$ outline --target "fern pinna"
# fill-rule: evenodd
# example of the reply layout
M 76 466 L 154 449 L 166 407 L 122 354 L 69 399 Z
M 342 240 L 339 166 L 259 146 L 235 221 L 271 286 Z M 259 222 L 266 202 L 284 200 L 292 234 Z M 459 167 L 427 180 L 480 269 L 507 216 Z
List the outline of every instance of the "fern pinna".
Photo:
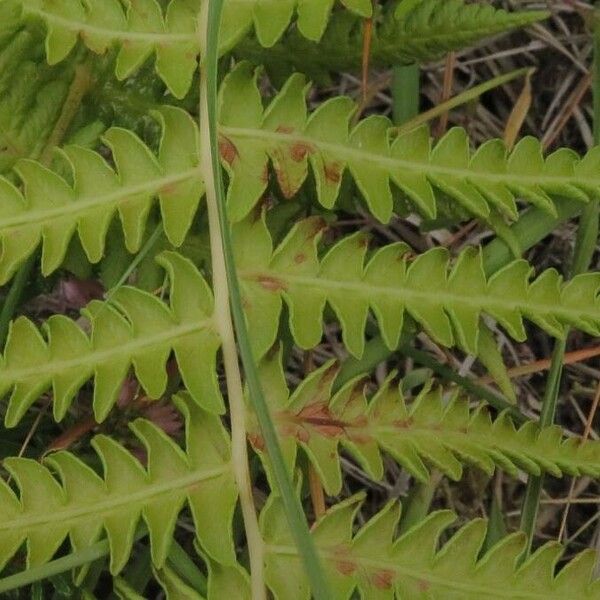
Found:
M 390 221 L 394 208 L 391 180 L 406 195 L 414 209 L 430 219 L 437 215 L 436 193 L 448 195 L 471 214 L 486 220 L 492 212 L 502 213 L 509 219 L 517 217 L 516 195 L 553 215 L 557 211 L 552 197 L 561 196 L 586 204 L 600 184 L 595 175 L 600 156 L 596 149 L 581 159 L 565 148 L 544 159 L 539 142 L 526 137 L 508 156 L 501 141 L 489 141 L 471 156 L 465 130 L 454 129 L 432 149 L 429 131 L 424 127 L 397 137 L 390 146 L 388 139 L 394 128 L 386 119 L 372 116 L 362 121 L 349 133 L 349 121 L 356 107 L 349 98 L 337 98 L 327 102 L 308 118 L 305 98 L 306 88 L 303 76 L 293 76 L 264 111 L 253 69 L 245 62 L 229 75 L 221 90 L 220 150 L 223 163 L 231 175 L 227 198 L 232 221 L 240 221 L 257 205 L 267 188 L 270 161 L 284 197 L 294 197 L 308 177 L 310 164 L 320 205 L 331 210 L 339 197 L 344 171 L 348 169 L 372 214 L 382 222 Z M 74 183 L 28 159 L 18 162 L 15 169 L 23 185 L 23 193 L 12 182 L 0 179 L 0 237 L 3 247 L 0 263 L 0 281 L 6 282 L 38 244 L 43 243 L 42 268 L 46 276 L 61 265 L 70 240 L 76 231 L 89 260 L 96 263 L 103 256 L 106 234 L 115 213 L 119 214 L 128 251 L 137 252 L 142 244 L 147 217 L 155 198 L 159 199 L 165 233 L 173 244 L 179 247 L 188 232 L 205 188 L 197 159 L 198 135 L 190 115 L 177 107 L 162 107 L 152 115 L 161 123 L 163 132 L 157 157 L 133 132 L 113 127 L 102 138 L 111 151 L 115 167 L 109 166 L 100 154 L 82 147 L 67 146 L 61 151 Z
M 299 446 L 304 450 L 317 471 L 328 494 L 337 496 L 341 491 L 340 447 L 352 455 L 373 480 L 380 481 L 384 473 L 382 453 L 389 454 L 416 478 L 426 482 L 429 475 L 428 464 L 442 471 L 450 478 L 458 480 L 463 476 L 462 464 L 472 464 L 491 474 L 497 465 L 515 477 L 519 469 L 536 474 L 545 471 L 559 477 L 564 473 L 597 475 L 599 446 L 593 442 L 583 444 L 563 438 L 559 427 L 541 429 L 530 421 L 517 429 L 507 413 L 501 413 L 494 422 L 484 404 L 471 411 L 467 401 L 455 395 L 445 402 L 440 389 L 423 391 L 411 404 L 407 404 L 401 391 L 388 380 L 370 399 L 365 395 L 365 381 L 351 381 L 335 393 L 331 390 L 339 369 L 333 364 L 326 364 L 306 378 L 291 395 L 288 390 L 279 357 L 275 356 L 262 364 L 261 373 L 289 467 L 293 471 Z M 259 429 L 250 411 L 248 417 L 248 430 L 251 443 L 269 469 L 269 463 Z
M 346 349 L 360 358 L 363 352 L 365 327 L 370 307 L 376 316 L 383 335 L 390 349 L 398 345 L 406 311 L 440 344 L 450 347 L 456 344 L 477 355 L 481 315 L 486 314 L 497 319 L 518 340 L 526 338 L 522 317 L 527 316 L 553 336 L 562 337 L 568 324 L 597 335 L 600 319 L 598 295 L 600 277 L 585 274 L 563 284 L 557 271 L 549 269 L 529 284 L 530 266 L 524 261 L 514 261 L 487 281 L 478 254 L 467 250 L 450 270 L 445 252 L 432 249 L 407 266 L 402 260 L 406 247 L 393 245 L 379 249 L 365 268 L 366 241 L 355 235 L 341 241 L 319 263 L 314 239 L 320 232 L 323 222 L 313 219 L 299 223 L 275 253 L 262 218 L 253 223 L 245 223 L 237 228 L 236 246 L 239 251 L 238 263 L 252 341 L 256 356 L 263 356 L 275 342 L 284 296 L 289 307 L 291 333 L 300 347 L 313 348 L 321 342 L 325 304 L 329 303 L 340 320 Z M 6 426 L 15 426 L 38 397 L 52 387 L 55 420 L 63 419 L 80 387 L 94 376 L 94 414 L 100 422 L 108 415 L 131 366 L 148 397 L 161 398 L 167 387 L 167 360 L 173 351 L 184 383 L 198 403 L 215 413 L 224 412 L 215 374 L 216 356 L 220 343 L 213 321 L 213 299 L 208 285 L 189 260 L 172 251 L 158 257 L 170 277 L 170 307 L 152 295 L 133 287 L 120 287 L 108 303 L 92 302 L 85 310 L 92 331 L 88 336 L 74 321 L 61 315 L 52 316 L 44 325 L 45 338 L 30 320 L 20 317 L 12 323 L 0 368 L 2 395 L 12 390 L 5 417 Z M 426 281 L 435 276 L 441 289 L 432 294 Z M 481 298 L 474 306 L 473 296 Z
M 48 458 L 48 465 L 60 475 L 61 483 L 57 482 L 48 468 L 31 459 L 11 458 L 4 463 L 20 487 L 19 498 L 3 483 L 0 491 L 2 510 L 0 553 L 0 563 L 5 564 L 26 539 L 28 543 L 27 565 L 37 566 L 49 560 L 68 534 L 74 550 L 80 550 L 92 545 L 104 531 L 110 541 L 111 571 L 117 573 L 122 570 L 129 557 L 138 522 L 142 516 L 149 531 L 154 565 L 161 567 L 165 562 L 177 517 L 186 501 L 195 519 L 198 539 L 207 553 L 220 563 L 227 564 L 235 558 L 229 532 L 237 495 L 230 465 L 230 446 L 228 438 L 218 418 L 201 410 L 184 394 L 174 400 L 186 418 L 186 449 L 185 453 L 157 427 L 143 420 L 133 422 L 132 428 L 145 447 L 148 457 L 147 469 L 142 468 L 138 460 L 108 436 L 97 436 L 93 442 L 104 468 L 104 478 L 100 477 L 87 465 L 69 453 L 57 453 Z M 217 504 L 219 508 L 206 520 L 206 511 Z
M 473 127 L 438 128 L 394 123 L 373 105 L 328 91 L 342 71 L 381 69 L 430 61 L 548 17 L 543 11 L 509 11 L 485 3 L 444 0 L 0 0 L 0 403 L 2 415 L 0 501 L 0 594 L 40 598 L 53 590 L 74 598 L 133 598 L 279 600 L 458 598 L 600 598 L 592 552 L 570 553 L 561 563 L 562 546 L 550 542 L 530 552 L 534 539 L 524 517 L 520 533 L 500 519 L 494 497 L 490 527 L 459 501 L 454 512 L 443 508 L 472 481 L 510 481 L 517 499 L 523 477 L 557 486 L 561 477 L 600 476 L 600 447 L 587 428 L 583 438 L 550 422 L 546 403 L 539 422 L 514 389 L 496 338 L 519 342 L 556 338 L 558 350 L 573 328 L 582 336 L 600 335 L 600 277 L 584 268 L 567 277 L 545 260 L 541 268 L 520 255 L 531 243 L 519 228 L 524 210 L 558 222 L 566 204 L 593 215 L 600 186 L 600 150 L 554 149 L 528 135 L 513 146 L 497 139 L 474 143 Z M 78 286 L 66 273 L 103 280 L 106 292 L 61 300 L 66 310 L 48 308 L 48 294 L 26 301 L 57 283 Z M 432 223 L 446 227 L 452 241 L 472 229 L 497 242 L 456 245 L 425 234 Z M 463 375 L 472 361 L 487 368 L 502 394 Z M 432 494 L 441 478 L 448 502 Z M 425 349 L 427 369 L 412 368 Z M 493 496 L 485 491 L 477 501 L 479 511 Z M 489 259 L 496 243 L 510 251 Z M 576 243 L 577 264 L 589 249 Z M 548 388 L 559 382 L 553 365 Z

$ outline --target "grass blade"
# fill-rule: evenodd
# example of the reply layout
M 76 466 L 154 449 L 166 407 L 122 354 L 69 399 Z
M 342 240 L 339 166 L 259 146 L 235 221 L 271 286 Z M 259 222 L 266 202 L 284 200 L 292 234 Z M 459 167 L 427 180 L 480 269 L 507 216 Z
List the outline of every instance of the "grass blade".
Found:
M 262 390 L 254 358 L 250 346 L 234 259 L 229 223 L 227 217 L 223 179 L 218 151 L 217 111 L 218 33 L 224 0 L 210 0 L 208 5 L 206 49 L 203 60 L 204 76 L 206 80 L 206 97 L 208 124 L 210 138 L 211 162 L 217 200 L 219 225 L 232 313 L 238 345 L 251 401 L 255 410 L 272 463 L 274 475 L 285 507 L 287 517 L 310 580 L 314 598 L 318 600 L 329 600 L 331 596 L 304 513 L 286 468 L 274 426 Z

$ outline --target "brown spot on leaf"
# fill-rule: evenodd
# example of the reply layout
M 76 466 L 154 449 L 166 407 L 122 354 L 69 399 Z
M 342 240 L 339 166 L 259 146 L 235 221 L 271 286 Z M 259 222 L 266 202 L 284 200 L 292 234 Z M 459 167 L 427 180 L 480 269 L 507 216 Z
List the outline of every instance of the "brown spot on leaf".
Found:
M 336 560 L 335 565 L 336 569 L 343 575 L 348 576 L 352 575 L 357 569 L 356 564 L 349 560 Z
M 290 155 L 293 161 L 298 162 L 302 162 L 306 157 L 309 153 L 313 151 L 313 147 L 309 144 L 304 142 L 298 142 L 293 144 L 290 150 Z
M 262 287 L 269 291 L 278 292 L 286 290 L 286 286 L 284 282 L 274 277 L 268 276 L 259 276 L 258 281 Z
M 342 171 L 341 167 L 339 163 L 324 163 L 324 174 L 327 181 L 331 183 L 336 184 L 340 182 L 342 175 Z
M 364 433 L 352 433 L 347 437 L 354 443 L 358 445 L 362 445 L 367 444 L 373 441 L 372 436 Z
M 376 572 L 372 575 L 371 580 L 374 586 L 378 589 L 391 589 L 395 575 L 396 574 L 392 571 L 384 569 Z
M 300 252 L 301 253 L 296 254 L 294 258 L 294 262 L 297 264 L 301 264 L 306 261 L 306 256 L 304 253 Z
M 343 435 L 345 431 L 346 423 L 335 418 L 330 411 L 328 406 L 322 403 L 314 403 L 303 408 L 297 416 L 297 420 L 302 423 L 312 426 L 321 435 L 333 438 Z
M 338 364 L 332 364 L 326 371 L 323 375 L 318 383 L 317 392 L 320 395 L 324 395 L 329 396 L 328 391 L 332 383 L 338 375 L 340 369 Z
M 367 248 L 369 244 L 369 240 L 367 236 L 360 236 L 358 239 L 358 248 L 362 249 L 363 248 Z
M 248 434 L 248 438 L 252 447 L 258 451 L 265 451 L 265 444 L 264 440 L 262 436 L 258 434 Z
M 177 192 L 179 187 L 180 186 L 176 183 L 170 183 L 166 185 L 165 185 L 161 188 L 159 193 L 163 196 L 167 196 L 167 197 Z
M 305 228 L 306 234 L 306 241 L 309 241 L 313 239 L 328 227 L 327 222 L 323 218 L 319 217 L 313 217 L 305 221 L 309 226 Z
M 414 422 L 414 421 L 410 416 L 409 418 L 400 420 L 396 420 L 393 422 L 394 426 L 399 427 L 397 428 L 407 429 L 413 426 Z
M 231 166 L 239 155 L 237 149 L 232 141 L 222 135 L 219 140 L 219 152 L 222 159 Z
M 265 164 L 263 170 L 261 174 L 261 180 L 265 185 L 268 184 L 269 180 L 269 171 L 268 164 Z
M 310 438 L 310 434 L 307 430 L 302 428 L 298 428 L 296 432 L 296 438 L 297 438 L 299 442 L 305 443 L 305 444 L 309 442 Z
M 281 163 L 281 159 L 274 156 L 273 159 L 273 163 L 275 171 L 280 188 L 283 195 L 286 199 L 290 199 L 294 196 L 297 191 L 296 186 L 292 184 L 291 177 L 290 179 L 289 174 L 284 168 L 280 168 Z
M 288 134 L 288 135 L 294 132 L 294 128 L 290 126 L 284 125 L 279 125 L 276 129 L 276 133 Z
M 418 580 L 417 582 L 417 586 L 420 592 L 428 592 L 431 586 L 432 585 L 428 582 L 424 580 Z

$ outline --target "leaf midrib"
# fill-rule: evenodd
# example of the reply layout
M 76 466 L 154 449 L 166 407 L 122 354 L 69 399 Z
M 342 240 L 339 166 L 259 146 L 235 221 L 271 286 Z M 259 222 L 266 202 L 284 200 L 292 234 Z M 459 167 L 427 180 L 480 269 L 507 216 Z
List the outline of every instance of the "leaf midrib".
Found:
M 97 36 L 112 40 L 129 41 L 142 41 L 149 42 L 156 46 L 160 44 L 173 43 L 192 42 L 197 46 L 198 38 L 197 33 L 144 32 L 138 31 L 113 29 L 91 25 L 85 21 L 79 21 L 68 19 L 41 9 L 37 9 L 29 6 L 24 6 L 24 12 L 35 15 L 50 25 L 55 25 L 67 30 L 84 36 L 87 35 Z
M 560 452 L 562 446 L 549 448 L 540 448 L 538 452 L 531 451 L 537 446 L 531 446 L 526 438 L 519 438 L 518 430 L 512 439 L 504 442 L 505 438 L 500 437 L 494 442 L 494 423 L 490 424 L 489 431 L 477 431 L 470 429 L 464 431 L 446 426 L 443 420 L 429 423 L 415 423 L 399 426 L 369 421 L 362 425 L 348 421 L 342 425 L 332 423 L 332 426 L 338 426 L 345 433 L 337 438 L 341 443 L 352 442 L 360 448 L 361 443 L 354 440 L 354 431 L 362 435 L 367 434 L 377 445 L 380 449 L 385 450 L 388 445 L 384 436 L 389 436 L 390 440 L 401 439 L 411 440 L 416 438 L 426 443 L 433 435 L 439 438 L 438 442 L 452 455 L 461 454 L 465 444 L 481 452 L 495 464 L 499 464 L 492 454 L 495 450 L 512 461 L 511 452 L 524 456 L 539 466 L 545 461 L 554 464 L 562 471 L 565 464 L 581 469 L 598 466 L 591 456 L 566 456 Z M 308 423 L 307 424 L 320 438 L 328 437 L 320 432 L 318 427 Z M 290 419 L 298 418 L 297 414 L 288 413 L 283 423 Z M 286 438 L 286 429 L 280 427 L 280 435 Z M 408 414 L 406 419 L 416 419 L 412 415 Z M 469 423 L 463 423 L 465 428 L 469 427 Z M 340 419 L 343 423 L 343 414 Z M 327 421 L 323 425 L 328 426 Z M 419 455 L 423 454 L 419 449 Z
M 85 213 L 96 208 L 113 203 L 118 204 L 120 200 L 135 199 L 140 195 L 145 194 L 154 197 L 160 193 L 162 189 L 185 182 L 190 179 L 196 179 L 201 180 L 199 167 L 133 185 L 122 186 L 115 190 L 104 194 L 89 196 L 79 196 L 75 195 L 75 199 L 71 202 L 60 205 L 42 209 L 31 209 L 25 204 L 21 213 L 5 218 L 0 218 L 0 231 L 38 223 L 45 224 L 57 219 L 62 219 L 70 215 L 74 217 Z
M 226 465 L 218 468 L 195 471 L 175 480 L 167 480 L 161 478 L 159 483 L 152 483 L 140 490 L 130 493 L 120 493 L 107 499 L 82 506 L 78 503 L 75 507 L 68 507 L 58 510 L 53 508 L 42 515 L 29 516 L 25 515 L 12 519 L 5 523 L 0 522 L 0 531 L 20 530 L 29 528 L 33 529 L 57 522 L 62 524 L 91 517 L 98 517 L 102 514 L 111 513 L 117 510 L 124 505 L 132 505 L 147 500 L 149 504 L 152 498 L 165 494 L 172 495 L 174 490 L 192 487 L 200 482 L 215 478 L 230 471 L 230 466 Z
M 167 32 L 149 32 L 113 29 L 89 24 L 87 21 L 79 21 L 59 16 L 40 8 L 24 6 L 24 11 L 37 16 L 50 25 L 55 25 L 84 37 L 88 35 L 95 36 L 113 41 L 117 40 L 121 42 L 148 42 L 154 47 L 180 43 L 191 43 L 199 50 L 198 32 L 181 33 Z M 258 0 L 228 0 L 228 4 L 255 5 Z M 262 0 L 261 4 L 276 4 L 282 0 Z M 166 27 L 166 21 L 162 21 Z
M 481 312 L 487 312 L 486 307 L 491 310 L 514 310 L 523 315 L 544 315 L 549 317 L 562 318 L 566 321 L 588 319 L 597 324 L 600 320 L 600 311 L 595 305 L 588 310 L 577 311 L 553 304 L 545 304 L 510 300 L 506 301 L 490 296 L 460 295 L 438 288 L 429 291 L 416 289 L 409 287 L 396 288 L 374 285 L 367 281 L 342 281 L 322 278 L 317 275 L 311 276 L 303 276 L 265 269 L 258 271 L 240 271 L 240 277 L 255 284 L 261 278 L 280 281 L 284 284 L 291 284 L 320 290 L 329 289 L 339 292 L 351 292 L 354 298 L 364 297 L 372 307 L 375 303 L 372 297 L 383 296 L 393 297 L 406 306 L 407 299 L 413 304 L 417 302 L 426 302 L 430 305 L 438 306 L 446 312 L 456 305 L 467 306 Z
M 63 373 L 78 367 L 88 367 L 88 371 L 93 371 L 96 366 L 105 362 L 114 362 L 121 356 L 131 360 L 141 351 L 153 346 L 163 345 L 168 342 L 172 348 L 174 341 L 199 332 L 211 326 L 213 320 L 209 318 L 202 321 L 181 325 L 176 325 L 151 336 L 135 336 L 130 343 L 101 350 L 91 349 L 90 353 L 83 356 L 79 356 L 66 360 L 51 360 L 43 365 L 33 365 L 26 368 L 0 368 L 0 375 L 8 379 L 14 385 L 32 378 L 40 379 L 44 378 L 51 379 L 53 375 Z
M 384 557 L 378 558 L 359 556 L 354 551 L 351 555 L 352 561 L 376 571 L 380 571 L 385 568 L 398 574 L 412 579 L 429 582 L 442 587 L 472 593 L 478 593 L 482 599 L 492 596 L 499 598 L 520 598 L 527 599 L 548 600 L 549 595 L 523 591 L 517 591 L 503 587 L 492 587 L 464 582 L 452 581 L 445 577 L 436 576 L 432 571 L 416 571 L 407 567 L 398 566 L 398 563 Z M 266 548 L 269 553 L 286 556 L 297 557 L 297 550 L 292 546 L 266 543 Z M 321 554 L 333 562 L 337 559 L 336 550 L 321 550 Z M 567 600 L 562 596 L 560 600 Z
M 586 193 L 580 184 L 582 177 L 576 174 L 572 177 L 545 174 L 527 176 L 516 174 L 480 172 L 468 168 L 462 169 L 438 165 L 428 162 L 409 161 L 354 148 L 344 143 L 325 142 L 305 135 L 248 128 L 234 128 L 220 126 L 220 132 L 229 137 L 239 137 L 257 140 L 267 140 L 274 144 L 281 143 L 288 145 L 300 144 L 317 147 L 322 152 L 327 152 L 347 162 L 368 162 L 380 167 L 384 166 L 391 172 L 409 171 L 426 176 L 449 176 L 463 180 L 470 179 L 480 182 L 485 181 L 504 184 L 510 188 L 517 186 L 545 186 L 570 185 Z M 42 209 L 31 209 L 25 204 L 21 213 L 0 219 L 0 232 L 8 229 L 32 225 L 36 223 L 44 224 L 70 215 L 75 216 L 100 207 L 142 194 L 154 196 L 159 195 L 162 189 L 192 179 L 201 180 L 200 168 L 196 167 L 185 171 L 165 176 L 129 186 L 124 186 L 106 194 L 76 197 L 73 202 Z M 600 187 L 600 177 L 594 178 L 587 176 L 584 179 L 588 185 Z
M 220 126 L 220 132 L 231 138 L 242 138 L 267 140 L 272 143 L 289 145 L 300 144 L 306 147 L 317 147 L 323 153 L 325 151 L 339 159 L 343 159 L 348 163 L 352 162 L 357 163 L 365 162 L 372 163 L 380 167 L 385 167 L 391 172 L 409 171 L 428 176 L 442 175 L 449 176 L 463 180 L 467 178 L 479 181 L 489 181 L 493 183 L 501 183 L 510 188 L 519 185 L 523 185 L 527 187 L 544 186 L 570 185 L 582 189 L 580 183 L 582 179 L 594 186 L 600 187 L 600 177 L 594 178 L 575 173 L 572 177 L 544 173 L 528 175 L 509 173 L 492 173 L 484 171 L 478 171 L 468 168 L 460 168 L 441 165 L 430 162 L 425 162 L 402 159 L 357 148 L 342 142 L 337 143 L 325 141 L 301 134 L 289 133 L 253 128 L 245 128 Z
M 447 428 L 443 421 L 429 425 L 418 424 L 402 428 L 385 425 L 374 424 L 364 427 L 351 427 L 364 431 L 374 431 L 373 436 L 377 441 L 378 445 L 383 446 L 386 441 L 378 438 L 384 434 L 393 438 L 405 434 L 407 438 L 418 438 L 426 443 L 434 435 L 440 437 L 438 441 L 451 453 L 462 453 L 461 446 L 465 443 L 480 450 L 496 464 L 498 464 L 493 455 L 493 450 L 501 453 L 512 461 L 512 457 L 507 453 L 514 452 L 525 457 L 538 465 L 543 465 L 542 461 L 549 462 L 557 466 L 562 471 L 562 466 L 566 464 L 579 468 L 593 466 L 598 467 L 598 463 L 590 457 L 583 457 L 579 460 L 561 453 L 562 446 L 547 448 L 541 448 L 535 452 L 531 451 L 537 447 L 529 444 L 529 440 L 516 438 L 502 443 L 503 437 L 495 438 L 494 423 L 488 432 L 480 432 L 469 429 L 465 432 Z

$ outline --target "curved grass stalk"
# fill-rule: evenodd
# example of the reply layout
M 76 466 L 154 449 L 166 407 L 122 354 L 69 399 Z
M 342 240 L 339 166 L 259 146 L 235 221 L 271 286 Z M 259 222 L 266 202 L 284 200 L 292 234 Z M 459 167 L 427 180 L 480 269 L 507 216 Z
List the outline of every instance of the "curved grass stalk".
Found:
M 214 319 L 221 339 L 231 417 L 232 461 L 243 517 L 251 569 L 252 593 L 254 600 L 266 600 L 263 571 L 264 557 L 264 546 L 258 523 L 252 492 L 252 484 L 249 471 L 241 374 L 239 367 L 234 329 L 230 307 L 229 276 L 222 232 L 228 225 L 221 222 L 223 215 L 219 208 L 219 162 L 214 160 L 211 134 L 210 79 L 217 79 L 216 48 L 211 49 L 211 38 L 215 44 L 218 36 L 210 31 L 219 28 L 222 0 L 211 0 L 204 3 L 201 11 L 199 28 L 205 61 L 200 74 L 200 127 L 201 133 L 200 162 L 206 188 L 206 197 L 208 214 L 215 303 Z M 214 64 L 211 64 L 211 57 L 214 53 Z
M 235 341 L 234 322 L 250 395 L 273 465 L 273 470 L 289 524 L 305 566 L 316 600 L 327 600 L 331 597 L 303 511 L 288 474 L 271 417 L 262 390 L 247 331 L 233 253 L 218 149 L 217 90 L 218 33 L 223 7 L 223 0 L 211 0 L 204 4 L 201 12 L 200 33 L 202 54 L 205 58 L 200 79 L 201 165 L 205 178 L 213 268 L 213 283 L 216 302 L 215 318 L 221 331 L 232 423 L 232 453 L 244 518 L 252 572 L 253 600 L 266 598 L 264 583 L 264 546 L 252 498 L 247 452 L 244 401 Z
M 418 114 L 396 125 L 395 133 L 401 133 L 415 129 L 421 125 L 430 122 L 439 116 L 452 110 L 458 107 L 478 99 L 487 92 L 497 88 L 523 76 L 531 76 L 536 69 L 530 68 L 520 68 L 498 76 L 454 96 L 447 100 L 424 112 Z

